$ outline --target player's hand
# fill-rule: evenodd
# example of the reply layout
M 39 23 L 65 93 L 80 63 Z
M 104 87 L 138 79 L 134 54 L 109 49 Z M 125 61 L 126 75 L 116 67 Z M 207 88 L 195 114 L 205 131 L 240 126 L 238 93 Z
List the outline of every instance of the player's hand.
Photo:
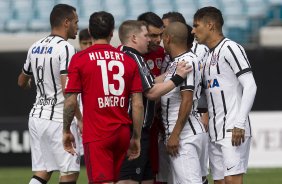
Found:
M 179 136 L 175 134 L 174 135 L 173 131 L 169 138 L 167 144 L 167 151 L 169 155 L 173 156 L 177 156 L 179 152 L 178 153 L 179 145 Z
M 235 146 L 240 146 L 245 140 L 245 130 L 243 129 L 239 129 L 241 128 L 234 127 L 232 130 L 232 145 Z
M 63 134 L 63 142 L 64 150 L 68 152 L 73 155 L 77 154 L 75 150 L 76 146 L 75 141 L 75 139 L 73 135 L 70 131 L 64 131 Z
M 182 78 L 187 78 L 185 77 L 189 74 L 188 73 L 192 71 L 192 66 L 187 64 L 187 61 L 181 60 L 183 61 L 178 62 L 176 70 L 176 74 L 180 75 Z
M 133 137 L 130 141 L 130 145 L 128 150 L 127 152 L 128 160 L 132 160 L 138 158 L 140 155 L 141 150 L 140 139 L 133 139 Z

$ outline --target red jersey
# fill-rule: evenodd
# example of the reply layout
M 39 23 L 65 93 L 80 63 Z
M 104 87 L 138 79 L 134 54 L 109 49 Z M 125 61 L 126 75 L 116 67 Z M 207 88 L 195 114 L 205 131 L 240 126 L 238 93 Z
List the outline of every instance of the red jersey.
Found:
M 144 55 L 144 59 L 147 63 L 151 71 L 151 72 L 155 77 L 160 75 L 161 74 L 161 70 L 162 62 L 163 62 L 165 57 L 165 53 L 164 48 L 163 49 L 160 45 L 156 51 L 152 51 Z
M 81 93 L 83 106 L 83 142 L 85 143 L 100 140 L 110 136 L 123 124 L 131 124 L 132 122 L 128 114 L 128 107 L 130 94 L 138 92 L 142 92 L 142 84 L 138 67 L 135 61 L 131 58 L 110 45 L 106 44 L 96 44 L 78 53 L 73 56 L 68 71 L 68 77 L 65 92 L 72 92 Z

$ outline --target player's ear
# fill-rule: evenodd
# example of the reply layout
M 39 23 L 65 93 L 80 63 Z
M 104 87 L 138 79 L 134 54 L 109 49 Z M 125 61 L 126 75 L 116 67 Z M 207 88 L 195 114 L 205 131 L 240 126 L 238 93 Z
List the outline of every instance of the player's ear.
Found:
M 137 43 L 137 37 L 134 33 L 130 38 L 133 43 Z

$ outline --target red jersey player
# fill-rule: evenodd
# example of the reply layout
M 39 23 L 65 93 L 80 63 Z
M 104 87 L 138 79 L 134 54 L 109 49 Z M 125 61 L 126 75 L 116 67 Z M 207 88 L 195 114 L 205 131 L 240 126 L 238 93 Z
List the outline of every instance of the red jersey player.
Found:
M 108 12 L 94 12 L 90 17 L 90 21 L 89 29 L 94 41 L 94 45 L 85 50 L 78 53 L 72 58 L 68 73 L 68 81 L 65 91 L 67 95 L 64 108 L 64 146 L 66 151 L 75 154 L 73 148 L 73 137 L 69 130 L 70 123 L 75 113 L 75 106 L 78 102 L 76 97 L 78 93 L 82 93 L 83 111 L 83 141 L 86 167 L 89 183 L 114 182 L 117 180 L 121 164 L 128 150 L 129 159 L 134 159 L 138 157 L 140 153 L 140 142 L 141 128 L 143 120 L 142 87 L 138 66 L 133 59 L 109 45 L 114 29 L 114 17 Z M 132 101 L 132 121 L 127 113 L 130 96 Z M 130 126 L 133 120 L 133 134 L 130 142 Z

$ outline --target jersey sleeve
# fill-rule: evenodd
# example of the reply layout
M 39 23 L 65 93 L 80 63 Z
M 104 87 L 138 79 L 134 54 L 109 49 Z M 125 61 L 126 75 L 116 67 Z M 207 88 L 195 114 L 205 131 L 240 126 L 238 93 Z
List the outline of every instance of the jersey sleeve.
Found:
M 195 65 L 195 63 L 193 61 L 189 61 L 188 64 L 192 66 L 192 71 L 188 73 L 188 74 L 185 80 L 180 87 L 180 91 L 189 90 L 194 91 L 195 87 L 195 75 L 196 73 L 195 68 L 196 70 Z
M 68 67 L 70 63 L 72 57 L 75 53 L 76 52 L 73 46 L 69 44 L 64 44 L 66 45 L 62 46 L 61 51 L 59 56 L 60 64 L 60 74 L 62 75 L 66 75 L 68 72 Z
M 251 67 L 247 58 L 244 48 L 240 45 L 234 42 L 230 42 L 232 43 L 227 45 L 224 57 L 225 60 L 230 66 L 236 75 L 238 77 L 243 74 L 251 71 Z
M 79 67 L 80 67 L 79 63 L 82 63 L 77 59 L 78 58 L 74 56 L 71 61 L 70 65 L 68 69 L 68 74 L 66 84 L 65 92 L 68 93 L 72 92 L 79 93 L 81 92 L 82 88 L 81 79 L 79 73 Z
M 30 56 L 31 52 L 31 48 L 28 52 L 27 57 L 22 70 L 24 74 L 29 75 L 27 76 L 32 76 L 33 74 L 31 64 L 31 60 Z

